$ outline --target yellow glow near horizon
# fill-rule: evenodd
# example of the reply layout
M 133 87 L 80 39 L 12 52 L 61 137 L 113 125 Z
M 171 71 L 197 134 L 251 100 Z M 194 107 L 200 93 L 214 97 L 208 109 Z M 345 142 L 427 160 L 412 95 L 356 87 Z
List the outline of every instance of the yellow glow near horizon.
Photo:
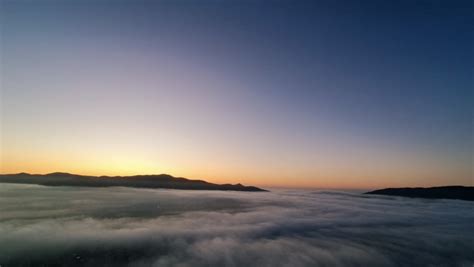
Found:
M 99 176 L 103 175 L 114 176 L 124 176 L 146 174 L 159 174 L 166 173 L 178 177 L 185 177 L 191 179 L 201 179 L 215 183 L 240 183 L 258 186 L 269 187 L 304 188 L 364 189 L 394 186 L 427 186 L 426 182 L 427 178 L 432 182 L 428 185 L 446 185 L 444 174 L 439 169 L 423 173 L 416 170 L 407 170 L 393 169 L 391 175 L 387 175 L 383 170 L 372 169 L 368 171 L 356 167 L 346 168 L 320 168 L 312 170 L 294 170 L 290 168 L 283 168 L 273 169 L 266 167 L 258 168 L 246 166 L 228 164 L 224 161 L 217 165 L 205 164 L 206 159 L 197 160 L 193 163 L 190 159 L 155 160 L 148 158 L 141 158 L 137 155 L 112 154 L 108 156 L 98 153 L 93 153 L 89 156 L 56 154 L 49 157 L 41 157 L 41 154 L 31 151 L 20 153 L 2 153 L 0 172 L 4 174 L 24 172 L 36 174 L 44 174 L 54 172 L 66 172 L 78 174 Z M 432 172 L 439 172 L 435 177 Z M 404 177 L 404 179 L 397 179 L 397 177 Z M 465 173 L 460 175 L 470 175 Z

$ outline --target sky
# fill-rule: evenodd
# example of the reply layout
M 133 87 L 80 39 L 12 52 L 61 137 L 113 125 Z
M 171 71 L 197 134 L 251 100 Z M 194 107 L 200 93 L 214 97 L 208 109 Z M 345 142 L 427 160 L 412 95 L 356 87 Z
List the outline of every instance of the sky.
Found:
M 1 44 L 0 173 L 46 173 L 58 171 L 92 175 L 169 174 L 221 183 L 241 183 L 260 186 L 335 188 L 373 188 L 391 186 L 431 186 L 452 184 L 473 185 L 473 106 L 473 5 L 471 1 L 232 1 L 188 1 L 74 0 L 54 1 L 2 0 L 0 13 Z

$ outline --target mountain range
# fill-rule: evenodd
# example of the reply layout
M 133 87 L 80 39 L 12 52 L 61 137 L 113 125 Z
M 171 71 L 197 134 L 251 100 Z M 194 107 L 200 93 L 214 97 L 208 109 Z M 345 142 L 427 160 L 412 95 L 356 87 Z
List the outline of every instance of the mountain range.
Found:
M 442 187 L 418 188 L 391 188 L 381 189 L 365 193 L 366 194 L 389 195 L 393 196 L 414 197 L 419 198 L 442 199 L 454 199 L 463 200 L 474 201 L 474 187 L 464 186 L 440 186 Z
M 251 191 L 255 192 L 267 190 L 252 186 L 245 186 L 241 184 L 217 184 L 211 183 L 201 180 L 195 180 L 179 177 L 174 177 L 168 174 L 148 175 L 124 176 L 89 176 L 58 172 L 41 175 L 37 174 L 21 173 L 15 174 L 4 174 L 0 175 L 0 183 L 34 184 L 48 186 L 76 186 L 99 187 L 122 186 L 126 187 L 149 188 L 181 189 L 194 190 L 220 190 L 243 191 Z

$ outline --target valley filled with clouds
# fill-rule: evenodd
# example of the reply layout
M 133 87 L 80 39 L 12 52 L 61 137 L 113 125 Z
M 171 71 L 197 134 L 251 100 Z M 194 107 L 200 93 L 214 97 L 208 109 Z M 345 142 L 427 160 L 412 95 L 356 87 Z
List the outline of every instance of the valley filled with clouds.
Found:
M 75 187 L 54 187 L 14 184 L 0 184 L 0 266 L 34 266 L 44 264 L 70 266 L 294 266 L 471 266 L 474 262 L 474 235 L 472 229 L 474 211 L 472 202 L 453 200 L 429 200 L 367 195 L 351 192 L 315 190 L 274 190 L 270 192 L 192 191 L 181 190 L 141 189 L 119 187 L 99 188 Z

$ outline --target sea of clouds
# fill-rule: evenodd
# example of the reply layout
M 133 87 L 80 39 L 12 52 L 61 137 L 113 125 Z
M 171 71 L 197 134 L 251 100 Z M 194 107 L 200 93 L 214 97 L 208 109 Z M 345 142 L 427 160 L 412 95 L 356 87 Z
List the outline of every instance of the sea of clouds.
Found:
M 404 266 L 474 266 L 474 202 L 453 200 L 430 200 L 364 195 L 356 192 L 277 190 L 270 192 L 237 192 L 166 190 L 123 188 L 52 187 L 14 184 L 0 184 L 0 266 L 143 266 Z

